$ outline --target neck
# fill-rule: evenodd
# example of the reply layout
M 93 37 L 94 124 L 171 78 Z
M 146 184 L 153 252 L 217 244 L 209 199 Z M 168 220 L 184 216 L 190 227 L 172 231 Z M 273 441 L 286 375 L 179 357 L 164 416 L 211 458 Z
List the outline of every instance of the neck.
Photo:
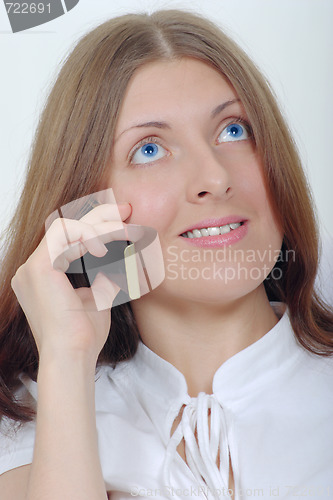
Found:
M 225 361 L 262 337 L 276 324 L 278 320 L 268 301 L 263 284 L 253 292 L 226 305 L 220 305 L 195 302 L 181 302 L 178 297 L 173 300 L 161 300 L 152 293 L 144 296 L 139 300 L 132 303 L 133 309 L 143 343 L 158 355 L 176 367 L 185 377 L 188 388 L 188 392 L 191 397 L 196 397 L 199 392 L 212 393 L 212 385 L 215 372 Z

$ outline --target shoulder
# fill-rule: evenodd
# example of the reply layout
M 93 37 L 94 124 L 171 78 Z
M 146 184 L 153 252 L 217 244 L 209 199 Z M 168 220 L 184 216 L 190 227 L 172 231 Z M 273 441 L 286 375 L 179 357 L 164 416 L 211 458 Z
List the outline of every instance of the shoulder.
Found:
M 113 420 L 113 416 L 117 415 L 124 419 L 130 414 L 126 400 L 128 397 L 128 391 L 124 390 L 123 385 L 130 386 L 127 380 L 126 374 L 128 369 L 126 367 L 129 362 L 126 362 L 118 364 L 115 369 L 108 365 L 101 366 L 96 369 L 95 382 L 95 397 L 96 405 L 97 425 L 103 429 L 103 424 L 104 420 L 100 418 L 102 414 L 107 415 L 109 422 Z M 32 463 L 34 445 L 36 424 L 34 420 L 26 423 L 19 423 L 8 418 L 4 417 L 0 421 L 0 474 L 6 473 L 4 472 Z M 20 375 L 21 384 L 19 388 L 15 393 L 17 398 L 27 400 L 33 405 L 37 403 L 37 383 L 32 380 L 26 375 Z
M 0 424 L 0 474 L 12 469 L 32 463 L 35 432 L 35 421 L 19 424 L 7 418 L 3 417 Z
M 20 423 L 6 417 L 2 417 L 0 421 L 0 474 L 12 469 L 26 465 L 32 462 L 35 433 L 35 420 L 24 423 Z M 37 398 L 37 384 L 27 376 L 22 374 L 20 377 L 21 382 L 20 386 L 16 389 L 15 394 L 16 399 L 28 403 L 32 406 L 36 406 Z
M 303 364 L 304 368 L 308 371 L 314 376 L 320 377 L 325 380 L 326 378 L 332 382 L 333 374 L 333 355 L 326 356 L 315 354 L 309 351 L 304 348 L 303 360 Z M 333 387 L 332 390 L 333 393 Z
M 121 416 L 125 418 L 130 406 L 130 410 L 133 411 L 136 399 L 135 388 L 135 384 L 133 384 L 132 359 L 120 362 L 114 368 L 109 365 L 101 365 L 96 369 L 95 388 L 95 396 L 96 412 L 102 412 Z
M 293 377 L 289 380 L 290 388 L 297 387 L 297 397 L 298 401 L 304 400 L 308 402 L 308 412 L 312 411 L 316 413 L 318 418 L 320 414 L 333 416 L 333 356 L 323 356 L 309 352 L 306 348 L 300 347 L 302 352 L 299 358 L 299 363 L 294 368 Z

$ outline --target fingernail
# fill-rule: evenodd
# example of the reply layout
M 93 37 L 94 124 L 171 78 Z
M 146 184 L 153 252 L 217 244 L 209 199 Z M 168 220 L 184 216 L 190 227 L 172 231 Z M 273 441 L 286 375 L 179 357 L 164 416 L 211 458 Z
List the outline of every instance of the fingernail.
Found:
M 101 257 L 107 255 L 105 254 L 109 251 L 108 250 L 104 243 L 99 239 L 97 239 L 99 248 L 100 248 L 101 252 Z
M 125 206 L 126 204 L 126 206 L 130 205 L 132 209 L 132 207 L 131 204 L 129 202 L 125 201 L 120 201 L 122 202 L 117 202 L 118 207 L 120 205 Z

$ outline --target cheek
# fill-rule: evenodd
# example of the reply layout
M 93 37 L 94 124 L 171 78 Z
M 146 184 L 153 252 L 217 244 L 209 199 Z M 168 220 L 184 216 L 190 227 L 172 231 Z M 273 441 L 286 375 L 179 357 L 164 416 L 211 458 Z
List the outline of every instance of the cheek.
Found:
M 281 249 L 283 234 L 276 218 L 268 196 L 266 191 L 263 168 L 253 155 L 252 161 L 245 162 L 242 170 L 242 174 L 238 176 L 237 188 L 239 196 L 238 198 L 243 207 L 247 207 L 250 219 L 252 220 L 253 230 L 249 235 L 249 240 L 252 248 L 260 252 L 260 255 L 264 255 L 267 249 Z M 261 259 L 265 260 L 263 256 Z
M 263 169 L 260 164 L 256 159 L 254 155 L 253 158 L 247 161 L 244 161 L 239 170 L 235 172 L 237 179 L 236 185 L 240 195 L 240 201 L 241 203 L 245 202 L 249 208 L 255 211 L 262 221 L 267 221 L 267 224 L 271 224 L 274 220 L 273 213 L 266 190 Z
M 179 201 L 179 194 L 170 183 L 166 182 L 162 183 L 153 177 L 148 175 L 144 176 L 139 176 L 134 179 L 118 178 L 113 178 L 109 184 L 113 191 L 117 202 L 127 202 L 131 204 L 132 208 L 132 215 L 125 221 L 128 223 L 139 224 L 154 227 L 157 231 L 163 230 L 169 226 L 175 215 Z
M 255 208 L 261 221 L 262 227 L 273 240 L 276 243 L 281 237 L 282 232 L 276 216 L 275 216 L 273 207 L 266 189 L 263 176 L 260 174 L 258 177 L 257 182 L 253 189 L 251 193 L 252 198 L 255 204 Z

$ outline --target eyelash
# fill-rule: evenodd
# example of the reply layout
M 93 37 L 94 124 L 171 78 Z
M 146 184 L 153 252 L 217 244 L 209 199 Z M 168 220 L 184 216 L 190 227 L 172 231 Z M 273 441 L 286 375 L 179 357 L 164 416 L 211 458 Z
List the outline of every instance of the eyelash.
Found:
M 223 127 L 220 131 L 218 135 L 218 138 L 220 134 L 221 136 L 222 131 L 230 125 L 235 123 L 240 124 L 246 129 L 249 135 L 249 139 L 253 137 L 253 130 L 250 124 L 246 119 L 241 116 L 236 117 L 238 118 L 231 118 L 227 123 L 223 125 Z M 218 143 L 221 144 L 223 143 Z
M 130 164 L 135 154 L 140 148 L 146 144 L 153 143 L 158 145 L 166 149 L 163 145 L 159 139 L 154 136 L 149 136 L 139 141 L 129 153 L 128 158 Z M 224 124 L 217 137 L 221 134 L 223 130 L 231 124 L 238 123 L 242 125 L 246 128 L 248 133 L 251 139 L 253 133 L 252 128 L 248 121 L 244 117 L 239 116 L 238 118 L 232 118 L 225 124 Z M 155 162 L 152 162 L 140 164 L 141 168 Z M 217 144 L 222 144 L 221 142 Z
M 135 154 L 140 148 L 146 144 L 153 143 L 163 147 L 163 146 L 159 140 L 155 137 L 153 136 L 149 136 L 139 141 L 130 152 L 128 156 L 128 161 L 131 162 Z M 140 164 L 140 166 L 145 165 L 149 165 L 147 164 Z M 149 162 L 152 163 L 154 162 Z

